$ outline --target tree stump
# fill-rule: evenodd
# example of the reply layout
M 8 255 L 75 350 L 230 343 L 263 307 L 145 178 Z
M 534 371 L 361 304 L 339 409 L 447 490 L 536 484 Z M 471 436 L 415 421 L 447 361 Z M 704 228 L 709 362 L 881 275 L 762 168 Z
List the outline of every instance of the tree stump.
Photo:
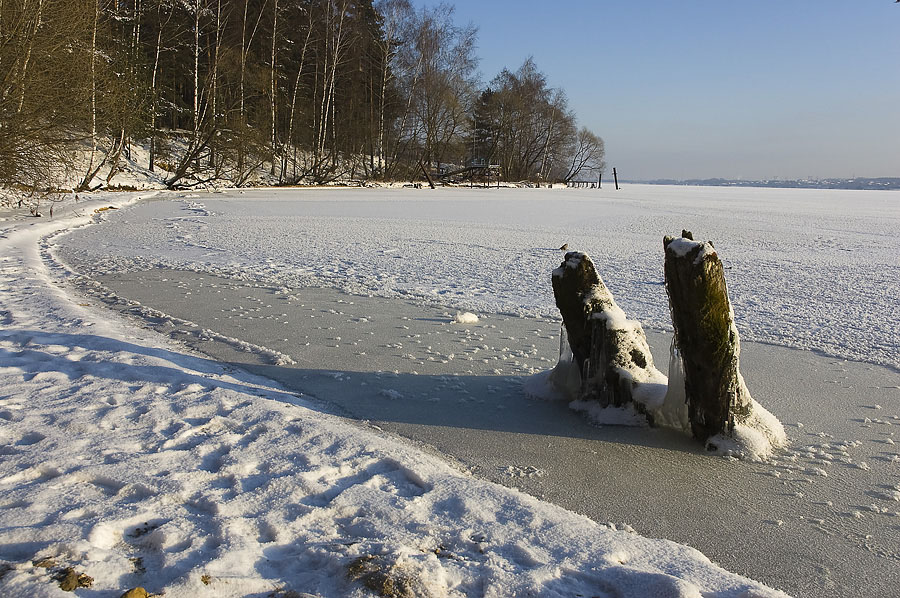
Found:
M 678 238 L 668 236 L 664 237 L 665 265 L 665 282 L 675 334 L 675 343 L 683 361 L 685 396 L 688 406 L 688 415 L 693 436 L 704 443 L 717 434 L 732 434 L 736 424 L 748 419 L 753 409 L 753 401 L 739 371 L 739 338 L 728 296 L 722 264 L 711 242 L 695 242 L 688 231 L 682 231 L 682 237 Z
M 561 266 L 552 272 L 552 282 L 556 304 L 560 311 L 573 356 L 581 375 L 581 386 L 578 398 L 582 400 L 596 400 L 603 406 L 623 406 L 636 401 L 640 410 L 647 413 L 663 400 L 657 391 L 664 388 L 665 377 L 654 366 L 646 337 L 639 323 L 627 319 L 624 312 L 616 305 L 611 293 L 599 277 L 588 255 L 578 252 L 567 252 Z

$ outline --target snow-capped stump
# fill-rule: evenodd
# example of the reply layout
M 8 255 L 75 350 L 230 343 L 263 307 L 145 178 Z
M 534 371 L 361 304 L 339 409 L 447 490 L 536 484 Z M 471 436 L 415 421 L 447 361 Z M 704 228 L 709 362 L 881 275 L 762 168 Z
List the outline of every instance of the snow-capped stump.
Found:
M 649 414 L 660 406 L 664 397 L 666 377 L 655 368 L 645 334 L 639 322 L 628 319 L 615 302 L 610 291 L 601 280 L 590 258 L 582 252 L 567 252 L 561 266 L 552 272 L 552 282 L 556 303 L 561 313 L 569 345 L 581 376 L 581 384 L 578 398 L 584 401 L 596 400 L 602 407 L 635 404 L 639 411 Z
M 732 451 L 758 457 L 767 455 L 772 448 L 786 443 L 785 432 L 780 422 L 752 399 L 739 370 L 740 342 L 727 292 L 723 266 L 712 243 L 694 241 L 690 232 L 682 231 L 682 237 L 665 236 L 664 241 L 665 263 L 665 281 L 675 333 L 674 344 L 682 361 L 685 397 L 692 434 L 711 450 Z

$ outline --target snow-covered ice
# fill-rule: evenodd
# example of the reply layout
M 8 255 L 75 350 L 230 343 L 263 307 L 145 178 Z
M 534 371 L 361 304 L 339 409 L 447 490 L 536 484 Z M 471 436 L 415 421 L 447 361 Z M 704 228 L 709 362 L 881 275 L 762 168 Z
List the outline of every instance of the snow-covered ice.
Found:
M 553 323 L 491 314 L 552 316 L 549 271 L 558 264 L 560 237 L 606 258 L 597 265 L 628 315 L 665 331 L 665 296 L 661 286 L 661 235 L 685 228 L 712 240 L 732 270 L 727 273 L 742 336 L 798 348 L 815 347 L 833 358 L 808 353 L 808 364 L 780 347 L 770 380 L 748 380 L 763 404 L 784 377 L 828 377 L 833 397 L 854 418 L 838 431 L 826 425 L 823 414 L 798 404 L 776 413 L 791 425 L 794 445 L 765 466 L 737 465 L 720 460 L 701 462 L 722 485 L 707 500 L 747 507 L 731 519 L 766 520 L 785 537 L 847 551 L 850 568 L 858 568 L 861 551 L 877 562 L 897 563 L 896 532 L 898 477 L 891 430 L 898 422 L 897 394 L 878 367 L 878 389 L 866 389 L 866 366 L 843 358 L 897 366 L 897 241 L 886 232 L 897 229 L 896 194 L 857 194 L 851 211 L 842 193 L 780 196 L 743 190 L 711 196 L 708 191 L 650 188 L 616 196 L 561 191 L 482 196 L 482 192 L 255 192 L 182 198 L 166 194 L 126 209 L 90 216 L 90 205 L 51 221 L 7 219 L 0 241 L 0 358 L 2 461 L 0 468 L 0 592 L 12 596 L 64 596 L 50 576 L 67 565 L 92 577 L 96 596 L 116 596 L 133 585 L 174 596 L 370 595 L 349 573 L 355 562 L 388 567 L 422 595 L 774 596 L 780 593 L 720 569 L 692 548 L 636 535 L 631 526 L 679 535 L 653 517 L 605 525 L 479 478 L 503 479 L 533 494 L 558 473 L 524 458 L 473 476 L 372 426 L 364 428 L 323 412 L 320 404 L 372 387 L 371 396 L 386 408 L 406 409 L 427 389 L 427 404 L 440 405 L 455 396 L 464 405 L 511 393 L 508 378 L 552 367 L 558 343 Z M 66 256 L 96 277 L 118 277 L 171 266 L 225 277 L 228 289 L 204 285 L 206 308 L 217 290 L 226 298 L 215 319 L 201 324 L 153 302 L 129 306 L 159 330 L 264 364 L 258 371 L 287 373 L 332 358 L 332 368 L 315 380 L 315 397 L 188 350 L 185 345 L 137 326 L 68 285 L 80 280 L 57 256 L 63 244 Z M 654 436 L 660 451 L 638 451 L 614 442 L 608 452 L 643 454 L 647 471 L 664 471 L 705 457 L 676 448 L 668 436 Z M 358 310 L 367 294 L 411 300 L 434 309 L 435 316 L 389 319 L 375 309 Z M 480 387 L 460 376 L 422 376 L 428 366 L 463 372 L 475 362 L 500 372 Z M 361 295 L 358 306 L 353 297 L 303 304 L 307 286 L 333 287 Z M 749 499 L 747 473 L 785 494 L 772 494 L 767 513 Z M 201 290 L 183 277 L 158 283 L 184 305 Z M 841 246 L 786 249 L 794 239 L 828 235 L 832 224 Z M 632 495 L 631 503 L 651 505 L 657 480 L 619 471 L 650 493 Z M 846 584 L 821 568 L 822 596 Z M 838 315 L 823 290 L 832 283 L 844 289 Z M 476 325 L 452 325 L 456 310 L 481 314 Z M 776 281 L 775 275 L 812 282 L 805 291 Z M 894 587 L 890 572 L 872 581 L 872 587 Z M 845 246 L 866 254 L 858 263 L 842 255 Z M 879 269 L 885 295 L 866 278 Z M 103 196 L 101 205 L 125 203 L 122 196 Z M 103 222 L 61 237 L 92 218 Z M 47 569 L 33 564 L 46 556 L 55 563 Z M 715 535 L 717 522 L 696 521 Z M 486 430 L 504 442 L 517 436 Z M 677 495 L 660 501 L 678 510 Z M 734 214 L 748 216 L 742 224 L 728 223 Z M 261 329 L 272 342 L 253 342 Z M 311 338 L 296 338 L 294 325 Z
M 103 226 L 83 231 L 69 246 L 83 251 L 97 273 L 143 268 L 151 264 L 245 276 L 280 287 L 330 286 L 355 294 L 415 298 L 464 311 L 557 317 L 547 273 L 560 264 L 559 240 L 593 257 L 600 274 L 624 311 L 648 329 L 671 330 L 661 265 L 663 236 L 692 229 L 699 242 L 712 240 L 726 268 L 726 277 L 742 340 L 815 350 L 853 360 L 900 367 L 900 310 L 895 309 L 900 286 L 897 268 L 900 192 L 835 191 L 697 187 L 629 186 L 622 190 L 440 190 L 421 193 L 386 190 L 248 190 L 233 194 L 196 194 L 171 201 L 148 202 L 129 212 L 108 217 L 120 235 L 110 235 Z

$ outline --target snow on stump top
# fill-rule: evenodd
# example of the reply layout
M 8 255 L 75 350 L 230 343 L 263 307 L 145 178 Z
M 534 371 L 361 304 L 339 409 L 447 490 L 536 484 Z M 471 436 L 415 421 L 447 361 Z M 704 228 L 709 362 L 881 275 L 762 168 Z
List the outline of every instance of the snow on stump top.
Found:
M 562 316 L 574 360 L 581 375 L 580 400 L 598 400 L 601 406 L 622 406 L 633 404 L 641 411 L 648 414 L 660 406 L 664 397 L 666 377 L 655 368 L 645 334 L 639 322 L 627 319 L 626 315 L 616 304 L 611 293 L 599 277 L 591 260 L 585 253 L 567 252 L 562 264 L 552 272 L 552 282 L 556 303 Z
M 756 458 L 766 457 L 774 447 L 787 443 L 784 429 L 778 420 L 752 399 L 739 370 L 740 342 L 726 288 L 723 266 L 712 243 L 694 241 L 689 231 L 683 231 L 680 238 L 666 236 L 664 240 L 665 262 L 665 281 L 675 333 L 674 341 L 683 362 L 685 397 L 692 434 L 712 451 L 737 453 Z

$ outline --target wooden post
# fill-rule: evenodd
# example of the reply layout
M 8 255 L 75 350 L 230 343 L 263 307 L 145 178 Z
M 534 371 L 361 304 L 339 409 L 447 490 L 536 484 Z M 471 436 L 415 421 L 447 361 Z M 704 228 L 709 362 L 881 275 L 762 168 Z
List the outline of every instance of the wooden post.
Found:
M 429 184 L 431 189 L 435 189 L 435 185 L 432 179 L 432 178 L 425 167 L 423 162 L 419 160 L 419 163 L 420 167 L 426 178 Z
M 665 265 L 665 281 L 675 333 L 675 343 L 683 361 L 685 392 L 691 429 L 694 437 L 705 443 L 713 436 L 730 433 L 737 424 L 748 418 L 753 408 L 752 399 L 739 371 L 739 339 L 727 293 L 723 266 L 711 242 L 695 242 L 688 231 L 682 231 L 682 237 L 676 238 L 668 236 L 664 238 Z
M 598 189 L 602 189 L 602 174 L 601 172 L 598 176 Z
M 645 335 L 639 323 L 627 319 L 598 275 L 590 258 L 581 252 L 567 252 L 561 266 L 552 272 L 552 285 L 557 306 L 560 310 L 572 353 L 581 375 L 580 400 L 597 400 L 603 406 L 622 406 L 633 402 L 637 388 L 643 383 L 659 383 L 666 378 L 655 368 Z M 643 403 L 634 403 L 639 410 L 645 411 Z
M 615 181 L 615 186 L 616 190 L 619 190 L 619 187 L 617 177 L 617 173 L 616 168 L 613 168 L 614 179 Z

